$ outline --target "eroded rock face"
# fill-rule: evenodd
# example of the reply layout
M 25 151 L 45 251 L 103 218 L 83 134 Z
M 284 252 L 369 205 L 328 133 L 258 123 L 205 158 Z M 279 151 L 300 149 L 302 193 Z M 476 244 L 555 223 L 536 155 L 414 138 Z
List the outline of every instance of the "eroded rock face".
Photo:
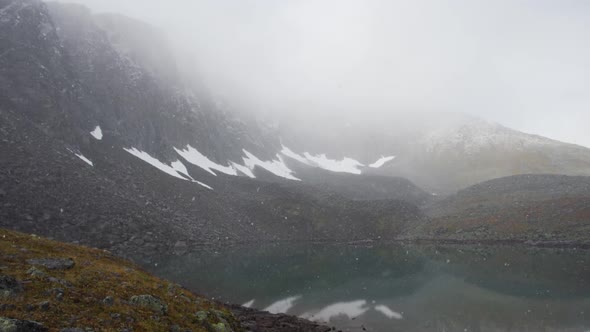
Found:
M 49 330 L 39 323 L 32 321 L 11 319 L 3 317 L 0 317 L 0 332 L 44 332 Z

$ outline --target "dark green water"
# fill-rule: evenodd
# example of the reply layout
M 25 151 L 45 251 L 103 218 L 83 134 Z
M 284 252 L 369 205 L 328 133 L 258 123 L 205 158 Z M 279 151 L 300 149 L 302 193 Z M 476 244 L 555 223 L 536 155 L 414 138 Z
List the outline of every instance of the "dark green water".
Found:
M 234 303 L 251 303 L 252 307 L 295 315 L 322 322 L 347 331 L 406 331 L 590 331 L 590 250 L 533 249 L 520 247 L 414 246 L 385 245 L 367 246 L 333 245 L 274 245 L 270 246 L 243 246 L 229 248 L 222 252 L 192 253 L 182 258 L 176 257 L 160 262 L 154 272 L 207 296 Z

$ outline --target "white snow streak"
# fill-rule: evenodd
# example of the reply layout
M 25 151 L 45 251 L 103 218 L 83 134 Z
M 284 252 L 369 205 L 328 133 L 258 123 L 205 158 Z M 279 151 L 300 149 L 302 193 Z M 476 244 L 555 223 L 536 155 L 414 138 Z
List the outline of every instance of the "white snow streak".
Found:
M 86 163 L 91 166 L 93 166 L 93 162 L 81 154 L 75 153 L 74 153 L 75 155 Z
M 103 136 L 103 134 L 100 126 L 96 126 L 96 128 L 91 132 L 90 133 L 94 138 L 98 140 L 102 140 Z
M 308 313 L 303 314 L 300 318 L 308 319 L 313 321 L 324 322 L 329 322 L 332 318 L 341 316 L 345 316 L 350 319 L 355 318 L 363 314 L 370 309 L 366 307 L 367 301 L 365 300 L 358 300 L 356 301 L 335 303 L 326 307 L 322 309 L 318 312 L 314 314 Z
M 242 305 L 242 306 L 247 308 L 251 308 L 255 301 L 255 299 L 253 299 L 243 304 Z
M 243 159 L 245 164 L 250 170 L 254 170 L 255 167 L 258 166 L 280 177 L 292 180 L 301 181 L 292 175 L 293 171 L 290 170 L 285 164 L 281 157 L 277 154 L 278 160 L 263 161 L 244 149 L 243 152 L 247 155 Z
M 218 176 L 213 170 L 214 170 L 230 175 L 236 176 L 237 172 L 235 168 L 231 166 L 224 166 L 216 163 L 212 161 L 193 147 L 189 145 L 183 150 L 175 148 L 173 149 L 180 155 L 189 162 L 205 170 L 213 175 Z
M 285 156 L 293 159 L 307 165 L 316 167 L 335 172 L 342 172 L 356 174 L 361 174 L 360 167 L 364 167 L 364 165 L 356 160 L 346 157 L 340 160 L 329 159 L 325 154 L 315 155 L 305 152 L 304 155 L 297 154 L 287 147 L 283 146 L 281 152 Z
M 146 152 L 133 148 L 130 149 L 124 148 L 124 150 L 138 158 L 157 168 L 166 173 L 170 175 L 183 180 L 187 180 L 188 179 L 180 174 L 183 174 L 190 178 L 190 181 L 198 184 L 208 189 L 213 190 L 213 188 L 201 182 L 195 180 L 191 178 L 184 164 L 178 160 L 172 163 L 171 166 L 164 163 L 153 157 Z
M 288 148 L 284 146 L 282 146 L 281 154 L 282 152 L 282 154 L 295 160 L 307 165 L 313 166 L 311 162 L 304 157 L 294 152 Z
M 381 158 L 374 163 L 369 165 L 369 167 L 374 168 L 379 168 L 381 167 L 390 161 L 391 161 L 396 158 L 394 157 L 396 156 L 391 156 L 387 157 L 383 156 Z
M 304 153 L 305 158 L 312 162 L 319 167 L 323 169 L 335 172 L 340 172 L 356 174 L 361 174 L 360 167 L 364 167 L 364 165 L 356 160 L 346 157 L 341 160 L 336 160 L 327 158 L 325 154 L 316 155 L 312 155 L 308 152 Z
M 292 175 L 293 171 L 289 169 L 279 155 L 277 155 L 277 160 L 263 161 L 244 149 L 243 151 L 246 156 L 243 159 L 245 166 L 231 161 L 229 161 L 229 166 L 224 166 L 216 163 L 188 144 L 184 150 L 174 148 L 176 152 L 189 162 L 203 169 L 213 175 L 217 177 L 216 171 L 229 175 L 236 176 L 241 173 L 251 178 L 255 178 L 253 171 L 257 165 L 258 166 L 278 176 L 292 180 L 299 180 Z
M 213 188 L 206 184 L 199 181 L 194 180 L 192 181 L 210 190 L 214 190 Z
M 247 167 L 233 162 L 231 162 L 233 167 L 237 169 L 236 170 L 251 178 L 256 178 L 252 171 Z
M 403 319 L 403 318 L 402 314 L 399 313 L 392 310 L 388 307 L 384 305 L 377 305 L 375 308 L 375 310 L 380 312 L 390 319 Z
M 147 153 L 139 150 L 135 148 L 128 149 L 124 147 L 124 150 L 142 160 L 155 167 L 168 174 L 181 179 L 186 180 L 186 179 L 178 173 L 174 168 L 170 166 L 165 164 L 157 159 L 151 156 Z
M 278 301 L 272 304 L 263 310 L 263 311 L 267 311 L 273 314 L 283 313 L 287 313 L 294 305 L 294 302 L 301 298 L 301 296 L 292 296 L 294 297 L 289 297 Z
M 171 163 L 171 167 L 178 173 L 185 175 L 190 178 L 192 179 L 192 177 L 190 176 L 186 167 L 181 161 L 177 160 L 177 161 Z

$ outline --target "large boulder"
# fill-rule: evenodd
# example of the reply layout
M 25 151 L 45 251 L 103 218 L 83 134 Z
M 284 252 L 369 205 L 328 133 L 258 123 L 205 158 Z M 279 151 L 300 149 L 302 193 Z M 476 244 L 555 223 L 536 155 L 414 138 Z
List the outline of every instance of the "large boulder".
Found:
M 39 323 L 33 321 L 10 319 L 11 318 L 0 317 L 0 332 L 44 332 L 49 330 Z
M 22 292 L 23 290 L 22 286 L 15 278 L 8 276 L 4 275 L 0 275 L 0 298 L 4 298 L 9 297 Z
M 130 303 L 139 307 L 146 308 L 162 314 L 166 314 L 168 310 L 168 305 L 163 302 L 159 299 L 151 295 L 137 295 L 139 296 L 134 296 L 130 298 Z
M 64 270 L 71 269 L 75 265 L 74 261 L 70 258 L 44 258 L 42 259 L 33 259 L 27 260 L 28 265 L 29 264 L 38 266 L 42 266 L 50 270 Z

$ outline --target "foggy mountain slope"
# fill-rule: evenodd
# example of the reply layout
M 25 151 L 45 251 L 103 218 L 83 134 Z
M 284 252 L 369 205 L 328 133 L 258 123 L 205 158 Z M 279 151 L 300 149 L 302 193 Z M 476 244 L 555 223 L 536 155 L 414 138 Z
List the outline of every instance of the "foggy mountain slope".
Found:
M 331 158 L 338 158 L 346 155 L 355 158 L 366 165 L 383 156 L 396 156 L 378 169 L 364 168 L 362 173 L 403 177 L 436 194 L 448 194 L 486 180 L 520 174 L 547 174 L 590 175 L 590 149 L 520 132 L 495 123 L 461 114 L 442 113 L 419 116 L 400 115 L 375 119 L 370 118 L 353 120 L 334 118 L 324 119 L 315 124 L 316 128 L 300 131 L 302 124 L 291 118 L 280 125 L 283 142 L 297 151 L 329 151 Z
M 326 185 L 326 181 L 317 181 L 325 168 L 336 173 L 371 174 L 406 178 L 432 193 L 446 194 L 482 181 L 515 174 L 546 173 L 577 175 L 590 175 L 590 153 L 588 149 L 529 135 L 478 119 L 455 114 L 438 114 L 428 117 L 368 118 L 355 121 L 346 117 L 318 117 L 312 121 L 297 116 L 280 122 L 278 127 L 265 124 L 244 113 L 235 114 L 225 110 L 186 64 L 175 61 L 175 53 L 163 35 L 147 24 L 124 16 L 108 14 L 94 15 L 83 6 L 47 3 L 50 15 L 44 17 L 47 36 L 40 42 L 35 39 L 34 32 L 43 33 L 38 26 L 25 27 L 32 35 L 19 42 L 30 47 L 45 45 L 34 52 L 53 47 L 61 53 L 36 54 L 33 62 L 22 61 L 31 55 L 22 53 L 17 61 L 9 55 L 23 50 L 6 45 L 7 49 L 13 49 L 5 59 L 6 77 L 29 75 L 17 84 L 5 84 L 5 96 L 14 96 L 24 91 L 35 91 L 34 95 L 19 99 L 12 97 L 5 100 L 10 108 L 25 109 L 46 125 L 47 130 L 72 142 L 89 140 L 86 133 L 99 126 L 104 134 L 118 137 L 126 147 L 144 151 L 157 158 L 170 162 L 179 158 L 175 149 L 186 150 L 193 148 L 198 152 L 197 159 L 206 158 L 228 172 L 244 175 L 245 158 L 249 159 L 249 168 L 266 165 L 280 176 Z M 376 198 L 398 199 L 404 191 L 404 184 L 399 187 L 391 186 Z M 301 165 L 295 164 L 284 154 L 285 146 L 306 159 Z M 286 167 L 285 162 L 301 170 L 310 165 L 320 169 L 298 176 Z M 383 157 L 390 158 L 378 168 L 367 167 Z M 39 10 L 32 0 L 20 2 L 26 8 Z M 60 108 L 61 115 L 37 110 Z M 335 174 L 326 177 L 340 177 L 345 183 L 350 178 Z M 332 190 L 339 190 L 340 183 L 332 181 Z M 366 180 L 349 180 L 366 187 Z M 28 86 L 32 82 L 46 82 L 37 87 Z M 13 60 L 21 63 L 22 67 L 12 65 Z M 49 27 L 55 24 L 55 34 Z
M 334 172 L 328 170 L 318 169 L 301 163 L 286 157 L 286 163 L 295 173 L 300 178 L 307 183 L 312 183 L 317 187 L 330 191 L 335 191 L 346 197 L 355 200 L 385 200 L 390 199 L 406 201 L 419 206 L 428 202 L 434 198 L 434 196 L 426 192 L 407 179 L 399 177 L 361 174 L 357 175 L 352 175 L 348 173 Z
M 154 32 L 154 28 L 122 16 L 95 16 L 84 6 L 49 3 L 48 7 L 60 37 L 71 59 L 72 66 L 79 77 L 81 85 L 91 94 L 87 104 L 97 113 L 97 122 L 115 135 L 119 135 L 127 144 L 162 157 L 171 157 L 175 154 L 173 147 L 183 148 L 189 143 L 212 158 L 224 162 L 229 159 L 239 159 L 242 147 L 265 157 L 266 150 L 272 150 L 273 139 L 265 136 L 256 126 L 251 126 L 220 109 L 205 91 L 196 91 L 186 84 L 179 70 L 175 68 L 175 61 L 163 38 Z M 103 30 L 100 26 L 110 27 L 111 31 Z M 121 26 L 121 31 L 113 30 Z M 136 38 L 143 35 L 144 39 Z
M 347 123 L 345 117 L 305 124 L 292 120 L 292 132 L 224 109 L 199 82 L 177 69 L 164 42 L 156 48 L 143 36 L 153 28 L 119 15 L 95 16 L 82 6 L 45 3 L 35 0 L 1 2 L 0 14 L 0 98 L 0 125 L 3 155 L 14 157 L 2 159 L 2 226 L 111 249 L 121 255 L 142 257 L 157 253 L 184 252 L 188 248 L 205 244 L 223 245 L 228 242 L 393 239 L 405 234 L 430 234 L 426 226 L 433 224 L 420 208 L 429 205 L 435 196 L 421 189 L 414 181 L 430 188 L 448 187 L 505 172 L 497 158 L 515 150 L 518 158 L 533 153 L 535 162 L 527 163 L 518 171 L 542 171 L 549 166 L 539 155 L 552 161 L 555 171 L 586 167 L 586 149 L 532 136 L 470 118 L 389 123 L 383 119 L 367 118 L 365 122 Z M 453 208 L 436 219 L 455 214 Z M 473 166 L 469 159 L 484 160 Z
M 540 202 L 559 199 L 572 199 L 590 196 L 590 177 L 541 174 L 520 175 L 491 180 L 472 186 L 446 198 L 432 203 L 426 209 L 429 215 L 437 217 L 461 211 L 473 210 L 482 205 L 491 206 L 502 206 L 506 204 L 524 204 L 532 202 Z
M 95 110 L 94 120 L 83 120 L 99 125 L 106 134 L 119 138 L 126 147 L 144 151 L 157 158 L 171 162 L 182 156 L 189 163 L 210 167 L 217 173 L 248 175 L 256 165 L 271 171 L 279 177 L 298 179 L 285 164 L 285 155 L 281 154 L 280 138 L 276 129 L 246 114 L 226 112 L 193 73 L 179 60 L 164 36 L 148 24 L 119 15 L 106 14 L 94 15 L 83 6 L 54 3 L 47 3 L 65 52 L 70 56 L 72 69 L 86 94 L 79 99 L 83 106 L 89 105 L 93 110 L 84 112 L 84 117 Z M 391 186 L 381 197 L 387 199 L 399 199 L 404 186 L 398 188 Z M 312 182 L 318 177 L 311 176 L 302 180 Z M 77 130 L 82 125 L 73 123 Z M 244 169 L 246 165 L 250 171 Z
M 3 45 L 10 52 L 2 58 L 5 82 L 2 92 L 6 108 L 26 112 L 50 134 L 72 144 L 87 145 L 90 139 L 88 132 L 98 130 L 104 136 L 116 138 L 123 148 L 145 154 L 169 164 L 180 159 L 213 172 L 253 177 L 254 167 L 269 170 L 276 176 L 299 180 L 284 163 L 285 156 L 281 154 L 280 138 L 275 129 L 245 114 L 226 111 L 190 70 L 186 71 L 175 58 L 175 53 L 158 30 L 145 23 L 119 15 L 103 14 L 94 16 L 85 6 L 28 0 L 11 2 L 4 10 L 5 24 L 11 28 L 4 29 Z M 389 186 L 389 192 L 381 196 L 386 199 L 400 199 L 397 188 Z
M 66 241 L 75 241 L 112 250 L 122 256 L 148 260 L 160 254 L 181 252 L 202 244 L 223 245 L 228 242 L 294 240 L 362 240 L 372 238 L 395 238 L 412 222 L 425 217 L 414 204 L 386 195 L 379 202 L 356 202 L 332 190 L 286 177 L 293 177 L 279 153 L 278 138 L 266 138 L 264 128 L 256 126 L 214 107 L 215 102 L 192 92 L 188 94 L 179 91 L 188 87 L 182 79 L 160 78 L 157 70 L 150 69 L 149 60 L 136 61 L 112 44 L 106 32 L 95 24 L 92 16 L 84 7 L 43 3 L 35 0 L 1 2 L 0 36 L 2 79 L 0 87 L 0 147 L 2 151 L 0 174 L 1 226 L 27 232 L 34 232 Z
M 2 111 L 0 115 L 0 153 L 11 158 L 0 159 L 0 226 L 25 232 L 41 234 L 65 241 L 73 241 L 110 250 L 119 255 L 143 262 L 149 261 L 161 255 L 180 254 L 206 244 L 212 247 L 238 242 L 269 241 L 296 241 L 327 240 L 346 241 L 379 238 L 395 238 L 411 224 L 425 217 L 415 205 L 401 201 L 354 202 L 335 193 L 324 192 L 312 186 L 285 180 L 281 183 L 250 179 L 243 177 L 203 175 L 200 179 L 215 189 L 210 190 L 196 183 L 172 176 L 148 164 L 119 148 L 116 140 L 107 138 L 101 141 L 93 140 L 91 144 L 81 149 L 49 136 L 33 122 L 14 112 Z M 87 164 L 82 157 L 93 164 Z

